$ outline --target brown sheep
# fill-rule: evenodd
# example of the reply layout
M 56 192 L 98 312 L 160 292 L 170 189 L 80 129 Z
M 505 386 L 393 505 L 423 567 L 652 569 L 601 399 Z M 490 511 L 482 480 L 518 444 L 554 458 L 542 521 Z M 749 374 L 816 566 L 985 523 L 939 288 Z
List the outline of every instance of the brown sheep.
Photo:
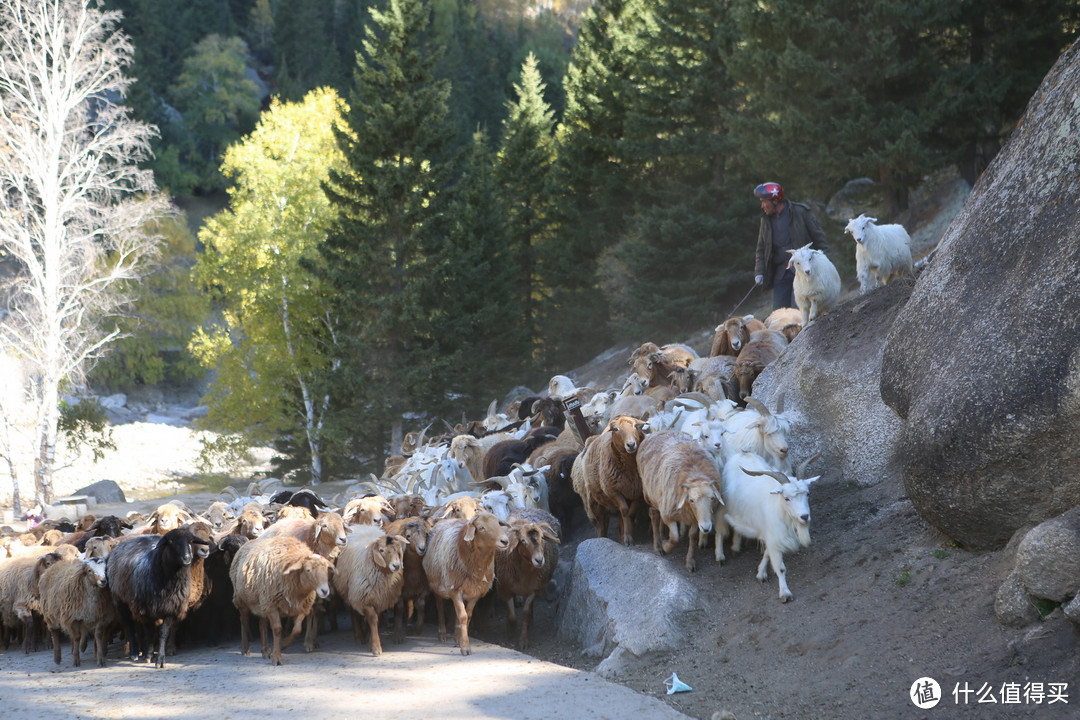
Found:
M 45 627 L 51 632 L 55 664 L 61 664 L 61 651 L 60 630 L 64 631 L 71 640 L 73 667 L 81 667 L 80 648 L 87 635 L 93 635 L 95 646 L 95 659 L 99 667 L 105 667 L 107 631 L 120 621 L 110 592 L 106 586 L 105 559 L 95 558 L 84 561 L 76 559 L 58 561 L 42 571 L 37 580 L 36 587 Z
M 644 422 L 629 416 L 621 415 L 612 419 L 602 434 L 588 438 L 584 449 L 575 460 L 571 473 L 574 488 L 582 497 L 587 515 L 593 523 L 599 537 L 607 537 L 608 511 L 617 511 L 620 516 L 620 537 L 623 545 L 632 545 L 632 517 L 643 500 L 635 453 L 644 436 Z
M 512 636 L 516 623 L 514 604 L 516 596 L 524 598 L 521 629 L 518 641 L 518 649 L 525 650 L 528 646 L 528 628 L 532 621 L 533 605 L 536 595 L 543 592 L 554 573 L 558 560 L 557 544 L 561 541 L 549 522 L 529 522 L 526 518 L 510 515 L 510 546 L 504 550 L 497 550 L 495 558 L 496 592 L 507 608 L 507 633 Z
M 482 509 L 477 497 L 469 495 L 464 495 L 455 498 L 446 503 L 435 511 L 432 516 L 435 520 L 450 519 L 463 519 L 467 520 L 472 518 Z
M 416 618 L 413 634 L 420 635 L 422 631 L 426 601 L 430 588 L 422 564 L 422 558 L 426 551 L 432 525 L 426 518 L 407 517 L 398 519 L 385 527 L 387 534 L 404 536 L 409 543 L 406 547 L 403 564 L 403 580 L 398 600 L 396 605 L 394 643 L 404 642 L 405 629 L 415 610 Z
M 78 552 L 72 545 L 63 545 L 56 548 L 45 546 L 28 547 L 22 554 L 0 563 L 0 632 L 3 636 L 4 649 L 8 648 L 8 631 L 21 629 L 23 636 L 23 649 L 26 654 L 36 648 L 36 639 L 33 630 L 34 615 L 40 616 L 39 602 L 31 591 L 36 569 L 37 576 L 51 564 L 62 559 L 73 559 L 78 557 Z M 38 567 L 39 559 L 43 564 Z
M 347 503 L 341 513 L 343 521 L 346 525 L 372 525 L 381 528 L 395 516 L 395 509 L 386 498 L 378 495 L 359 498 L 354 498 Z
M 696 569 L 695 551 L 699 534 L 706 534 L 712 531 L 714 511 L 717 504 L 722 502 L 720 490 L 721 479 L 712 456 L 689 434 L 671 429 L 650 435 L 643 440 L 637 454 L 637 460 L 644 498 L 649 507 L 653 536 L 653 550 L 658 554 L 669 554 L 679 543 L 679 524 L 688 525 L 689 545 L 685 561 L 686 568 L 693 573 Z M 662 541 L 662 525 L 669 527 L 668 539 Z
M 258 503 L 249 503 L 242 510 L 239 516 L 227 523 L 221 532 L 215 534 L 215 541 L 220 543 L 227 535 L 238 535 L 251 540 L 259 537 L 269 524 Z
M 490 590 L 494 580 L 494 563 L 496 550 L 510 546 L 509 526 L 489 512 L 479 512 L 470 520 L 450 519 L 437 522 L 431 532 L 427 549 L 422 564 L 432 591 L 439 598 L 436 605 L 439 624 L 439 637 L 443 642 L 448 638 L 442 599 L 449 599 L 453 604 L 457 621 L 455 636 L 462 655 L 471 655 L 468 627 L 476 602 Z
M 751 395 L 753 383 L 767 365 L 774 361 L 787 345 L 787 338 L 778 331 L 762 330 L 753 334 L 750 341 L 741 350 L 736 360 L 734 375 L 738 383 L 740 401 Z
M 276 522 L 263 531 L 261 537 L 294 537 L 302 541 L 313 551 L 330 560 L 335 559 L 347 542 L 347 532 L 342 517 L 334 513 L 322 513 L 318 519 L 309 519 L 287 518 Z
M 277 509 L 276 516 L 276 520 L 289 519 L 298 519 L 311 520 L 315 517 L 308 508 L 300 506 L 284 505 Z
M 403 581 L 403 559 L 408 542 L 403 536 L 384 534 L 378 527 L 368 526 L 366 530 L 362 530 L 354 535 L 337 560 L 333 576 L 333 585 L 338 594 L 351 609 L 354 640 L 360 642 L 361 614 L 367 620 L 372 655 L 377 656 L 383 654 L 378 628 L 379 614 L 397 604 Z
M 180 503 L 170 502 L 161 505 L 151 514 L 144 526 L 134 529 L 131 534 L 153 534 L 162 535 L 185 524 L 194 520 L 193 515 Z
M 662 348 L 651 342 L 646 342 L 634 351 L 628 359 L 628 364 L 631 368 L 631 373 L 637 373 L 640 377 L 648 379 L 648 387 L 653 388 L 660 386 L 670 386 L 673 381 L 673 374 L 679 368 L 685 369 L 697 356 L 692 350 L 685 346 L 677 345 L 667 345 Z
M 710 353 L 710 357 L 725 355 L 737 356 L 744 345 L 750 341 L 750 335 L 755 331 L 765 329 L 765 323 L 756 319 L 751 315 L 745 316 L 729 318 L 715 328 L 715 334 Z
M 304 542 L 294 537 L 265 537 L 245 543 L 237 552 L 230 567 L 230 575 L 234 588 L 233 602 L 240 614 L 242 655 L 249 655 L 248 621 L 251 613 L 259 616 L 262 655 L 276 665 L 281 665 L 281 652 L 295 640 L 301 629 L 303 619 L 311 614 L 316 597 L 327 598 L 330 592 L 330 562 L 322 556 L 314 553 Z M 293 630 L 282 640 L 282 618 L 293 617 Z M 267 637 L 268 625 L 273 635 L 273 650 L 269 652 Z

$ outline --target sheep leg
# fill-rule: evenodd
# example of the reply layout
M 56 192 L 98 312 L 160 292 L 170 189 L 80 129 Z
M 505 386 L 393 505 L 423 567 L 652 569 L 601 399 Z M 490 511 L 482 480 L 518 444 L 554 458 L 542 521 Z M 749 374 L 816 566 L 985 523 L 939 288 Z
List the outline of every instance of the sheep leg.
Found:
M 36 651 L 36 637 L 34 633 L 34 621 L 32 615 L 27 614 L 26 618 L 23 618 L 24 638 L 23 640 L 24 654 L 30 654 L 31 650 Z
M 714 535 L 715 546 L 714 551 L 715 561 L 722 564 L 726 559 L 723 549 L 724 541 L 727 535 L 728 525 L 723 510 L 723 506 L 719 506 L 714 512 L 713 522 L 715 530 Z
M 107 648 L 104 627 L 99 624 L 94 629 L 95 655 L 95 659 L 99 667 L 105 667 L 105 658 Z
M 653 552 L 658 555 L 663 555 L 664 551 L 660 547 L 661 543 L 662 521 L 659 511 L 650 505 L 649 513 L 653 539 Z
M 165 667 L 165 662 L 166 648 L 168 637 L 173 625 L 173 620 L 170 618 L 163 619 L 158 638 L 158 646 L 155 659 L 157 668 L 161 669 Z
M 354 641 L 358 646 L 361 642 L 361 625 L 362 619 L 360 614 L 354 609 L 350 607 L 350 616 Z
M 467 609 L 461 593 L 456 591 L 451 598 L 456 615 L 458 624 L 456 630 L 457 639 L 461 654 L 466 656 L 471 654 L 471 647 L 468 635 L 468 623 L 472 608 L 475 604 L 476 600 L 471 600 Z
M 289 647 L 299 635 L 304 626 L 305 618 L 301 617 L 293 617 L 290 633 L 281 641 L 280 647 L 284 649 Z M 315 623 L 315 619 L 313 611 L 306 616 L 308 632 L 307 635 L 310 637 L 312 628 Z M 308 648 L 306 637 L 305 642 L 305 652 L 311 652 L 314 648 Z M 281 627 L 282 622 L 278 614 L 278 623 Z
M 273 666 L 280 666 L 282 663 L 281 659 L 282 655 L 282 622 L 279 614 L 273 611 L 267 619 L 272 631 L 273 637 L 273 650 L 270 658 Z
M 680 540 L 679 522 L 671 522 L 667 524 L 668 532 L 668 538 L 663 543 L 662 549 L 664 554 L 668 554 L 676 548 Z
M 528 647 L 528 629 L 532 621 L 533 613 L 533 605 L 535 598 L 535 592 L 526 597 L 522 613 L 522 625 L 518 643 L 519 650 L 525 651 Z
M 307 630 L 305 637 L 305 652 L 313 652 L 318 646 L 318 620 L 319 616 L 318 603 L 316 602 L 312 607 L 306 618 Z M 300 628 L 301 618 L 295 618 L 294 632 L 292 634 L 293 638 L 297 635 Z
M 61 650 L 62 645 L 61 641 L 59 628 L 51 628 L 51 633 L 53 649 L 54 661 L 58 665 L 62 663 Z M 73 654 L 75 651 L 73 647 Z
M 378 614 L 372 606 L 364 606 L 363 612 L 367 619 L 370 636 L 370 648 L 373 656 L 380 656 L 382 653 L 381 641 L 378 630 L 378 623 L 379 619 Z
M 269 626 L 267 618 L 263 617 L 259 617 L 259 625 L 261 644 L 261 656 L 264 658 L 269 658 L 268 634 Z
M 414 634 L 418 636 L 422 635 L 423 629 L 427 595 L 425 593 L 415 599 L 416 618 L 414 630 Z
M 241 654 L 248 657 L 250 652 L 249 637 L 249 611 L 245 608 L 239 608 L 240 620 L 241 648 Z
M 513 634 L 517 624 L 517 619 L 514 607 L 514 597 L 512 596 L 506 599 L 507 615 L 507 638 L 510 638 Z
M 436 596 L 435 600 L 438 620 L 438 628 L 439 640 L 444 643 L 448 638 L 446 627 L 445 616 L 444 599 L 440 597 Z
M 395 616 L 393 640 L 395 644 L 401 644 L 404 640 L 405 631 L 404 627 L 410 618 L 406 613 L 406 601 L 399 597 L 395 605 Z M 409 604 L 411 607 L 411 600 Z
M 623 545 L 628 547 L 633 544 L 632 533 L 631 505 L 620 495 L 615 495 L 615 499 L 618 505 L 620 518 L 620 527 L 621 541 Z
M 72 655 L 73 667 L 81 667 L 81 652 L 85 645 L 88 634 L 80 626 L 72 629 L 71 637 L 72 647 Z
M 696 565 L 695 550 L 697 543 L 697 537 L 700 529 L 695 525 L 691 525 L 688 531 L 688 549 L 685 561 L 685 566 L 689 572 L 696 572 Z

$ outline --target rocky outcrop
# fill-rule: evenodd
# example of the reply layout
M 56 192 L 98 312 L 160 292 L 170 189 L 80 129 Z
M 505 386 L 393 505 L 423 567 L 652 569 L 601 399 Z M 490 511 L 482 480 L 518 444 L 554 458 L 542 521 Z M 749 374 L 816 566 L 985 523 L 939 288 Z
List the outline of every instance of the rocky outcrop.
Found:
M 681 574 L 681 566 L 639 549 L 629 549 L 609 539 L 595 538 L 579 543 L 559 604 L 558 634 L 561 639 L 580 644 L 584 655 L 603 659 L 595 670 L 606 676 L 618 676 L 623 665 L 650 652 L 675 649 L 682 644 L 686 636 L 679 617 L 698 606 L 695 587 Z
M 1042 523 L 1027 532 L 1017 546 L 1012 570 L 1000 587 L 995 602 L 995 612 L 999 621 L 1007 625 L 1022 626 L 1039 619 L 1039 601 L 1047 601 L 1047 607 L 1057 604 L 1064 605 L 1067 617 L 1080 624 L 1080 507 Z
M 945 234 L 934 258 L 890 329 L 882 360 L 881 397 L 902 418 L 897 459 L 909 497 L 922 517 L 944 533 L 972 548 L 1001 547 L 1018 528 L 1056 516 L 1080 503 L 1080 284 L 1075 276 L 1080 263 L 1080 116 L 1075 107 L 1080 93 L 1080 44 L 1075 44 L 1056 63 L 1033 98 L 1013 137 L 980 179 L 963 210 Z

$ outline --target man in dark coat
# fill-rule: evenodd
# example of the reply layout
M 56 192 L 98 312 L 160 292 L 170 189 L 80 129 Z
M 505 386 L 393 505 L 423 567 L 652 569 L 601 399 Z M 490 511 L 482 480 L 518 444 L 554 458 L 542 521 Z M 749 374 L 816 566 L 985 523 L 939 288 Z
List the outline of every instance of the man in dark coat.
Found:
M 828 244 L 824 233 L 809 206 L 785 199 L 783 189 L 777 182 L 766 182 L 756 187 L 754 191 L 756 197 L 760 200 L 763 213 L 761 219 L 755 257 L 755 284 L 773 290 L 773 308 L 796 307 L 793 288 L 794 270 L 788 267 L 789 256 L 787 250 L 800 248 L 809 243 L 815 249 L 828 253 Z

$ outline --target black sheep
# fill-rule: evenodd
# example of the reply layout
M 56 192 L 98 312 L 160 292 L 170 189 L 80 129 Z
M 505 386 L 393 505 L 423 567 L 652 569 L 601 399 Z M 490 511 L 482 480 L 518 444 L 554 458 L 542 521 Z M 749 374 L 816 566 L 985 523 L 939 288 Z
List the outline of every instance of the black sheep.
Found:
M 523 464 L 537 448 L 554 440 L 560 434 L 560 429 L 548 426 L 541 426 L 533 429 L 525 438 L 518 440 L 506 440 L 498 442 L 491 446 L 483 458 L 482 469 L 484 478 L 507 476 L 513 468 L 514 464 Z
M 86 530 L 69 533 L 61 542 L 65 544 L 72 544 L 81 552 L 85 551 L 85 546 L 88 539 L 100 536 L 114 538 L 121 537 L 124 529 L 132 529 L 131 523 L 114 515 L 110 515 L 96 519 Z
M 184 633 L 177 632 L 178 645 L 185 640 L 191 642 L 204 642 L 208 646 L 216 646 L 223 640 L 233 636 L 239 625 L 239 614 L 233 603 L 233 587 L 229 574 L 229 566 L 237 551 L 249 539 L 240 535 L 227 535 L 218 542 L 218 551 L 209 555 L 204 563 L 205 582 L 203 600 L 198 606 L 192 605 L 187 617 L 180 625 Z
M 304 488 L 298 491 L 292 492 L 283 490 L 276 494 L 271 499 L 271 504 L 278 504 L 294 506 L 306 508 L 314 518 L 318 517 L 321 511 L 325 511 L 329 508 L 319 496 L 311 490 Z
M 137 660 L 140 651 L 159 668 L 164 668 L 166 642 L 173 624 L 186 616 L 189 607 L 192 577 L 191 566 L 196 554 L 204 558 L 209 554 L 209 543 L 193 534 L 189 527 L 180 527 L 161 535 L 128 536 L 118 543 L 107 558 L 106 577 L 124 627 L 132 660 Z M 152 657 L 149 653 L 147 630 L 161 620 L 157 645 Z M 136 642 L 136 622 L 141 626 L 141 643 Z

